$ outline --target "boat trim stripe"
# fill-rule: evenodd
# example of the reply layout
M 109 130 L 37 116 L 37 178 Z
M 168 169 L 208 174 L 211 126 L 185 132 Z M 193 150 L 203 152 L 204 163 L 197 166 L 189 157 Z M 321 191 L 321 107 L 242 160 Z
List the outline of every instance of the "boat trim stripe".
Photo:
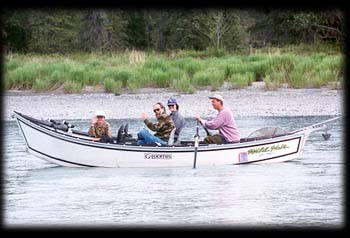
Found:
M 78 165 L 80 166 L 91 167 L 95 167 L 97 166 L 87 165 L 79 163 L 72 162 L 61 159 L 59 159 L 55 157 L 49 155 L 41 152 L 37 150 L 32 148 L 33 147 L 28 146 L 28 148 L 36 152 L 52 159 L 64 162 L 70 164 Z
M 246 162 L 240 163 L 235 163 L 234 165 L 246 164 L 253 163 L 257 163 L 263 161 L 269 160 L 271 159 L 275 159 L 277 158 L 286 156 L 299 153 L 299 149 L 301 140 L 301 138 L 299 138 L 298 146 L 295 152 L 293 152 L 286 154 L 281 155 L 269 158 L 258 160 L 254 160 Z
M 54 157 L 47 154 L 39 151 L 31 147 L 28 142 L 24 132 L 23 131 L 22 127 L 20 123 L 18 123 L 20 127 L 22 134 L 26 142 L 28 148 L 31 150 L 35 151 L 35 152 L 43 155 L 52 159 L 64 162 L 69 164 L 73 164 L 81 166 L 90 167 L 97 167 L 95 166 L 88 165 L 72 162 L 68 161 Z

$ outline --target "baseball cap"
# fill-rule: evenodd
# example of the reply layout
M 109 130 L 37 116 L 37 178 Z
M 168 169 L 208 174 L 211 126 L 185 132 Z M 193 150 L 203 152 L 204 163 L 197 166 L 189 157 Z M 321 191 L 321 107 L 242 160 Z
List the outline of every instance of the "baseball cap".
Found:
M 101 116 L 106 117 L 106 115 L 104 111 L 100 110 L 99 110 L 95 112 L 95 116 Z
M 224 100 L 222 96 L 220 95 L 212 95 L 214 96 L 209 96 L 209 99 L 216 99 L 221 101 L 224 102 Z
M 176 99 L 174 98 L 169 98 L 167 103 L 168 107 L 170 105 L 176 105 L 177 103 Z

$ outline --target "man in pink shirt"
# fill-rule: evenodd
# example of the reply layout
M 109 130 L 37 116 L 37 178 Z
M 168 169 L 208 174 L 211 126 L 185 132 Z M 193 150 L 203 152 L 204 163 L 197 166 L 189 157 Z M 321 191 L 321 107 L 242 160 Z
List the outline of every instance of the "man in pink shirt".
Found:
M 196 118 L 205 128 L 213 130 L 219 130 L 219 134 L 208 136 L 203 141 L 208 144 L 212 144 L 233 143 L 240 142 L 240 133 L 238 129 L 231 110 L 223 106 L 224 98 L 220 95 L 216 95 L 210 97 L 213 108 L 219 112 L 215 118 L 209 121 L 203 119 L 199 117 Z

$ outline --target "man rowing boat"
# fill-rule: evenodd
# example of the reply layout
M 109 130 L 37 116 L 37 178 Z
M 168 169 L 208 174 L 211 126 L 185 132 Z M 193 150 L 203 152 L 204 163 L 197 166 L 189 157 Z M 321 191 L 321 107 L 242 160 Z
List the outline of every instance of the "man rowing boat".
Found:
M 213 108 L 219 112 L 215 118 L 209 121 L 205 120 L 200 117 L 195 118 L 206 128 L 213 130 L 219 130 L 219 134 L 208 136 L 203 141 L 208 144 L 212 144 L 233 143 L 240 142 L 240 133 L 238 129 L 232 113 L 229 109 L 223 106 L 224 98 L 220 95 L 215 95 L 210 97 Z

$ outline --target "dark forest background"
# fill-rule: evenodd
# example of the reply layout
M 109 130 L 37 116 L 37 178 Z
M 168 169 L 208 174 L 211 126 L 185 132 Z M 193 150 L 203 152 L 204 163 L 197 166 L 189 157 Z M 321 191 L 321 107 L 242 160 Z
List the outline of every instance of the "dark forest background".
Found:
M 318 11 L 291 9 L 254 9 L 218 8 L 189 9 L 183 8 L 161 9 L 90 9 L 78 10 L 50 8 L 42 8 L 38 9 L 2 9 L 2 26 L 1 32 L 6 53 L 41 53 L 46 54 L 55 53 L 94 52 L 114 52 L 130 49 L 161 52 L 175 50 L 223 50 L 231 52 L 246 50 L 250 48 L 277 47 L 293 44 L 321 44 L 342 45 L 344 36 L 344 15 L 340 9 L 330 9 Z

